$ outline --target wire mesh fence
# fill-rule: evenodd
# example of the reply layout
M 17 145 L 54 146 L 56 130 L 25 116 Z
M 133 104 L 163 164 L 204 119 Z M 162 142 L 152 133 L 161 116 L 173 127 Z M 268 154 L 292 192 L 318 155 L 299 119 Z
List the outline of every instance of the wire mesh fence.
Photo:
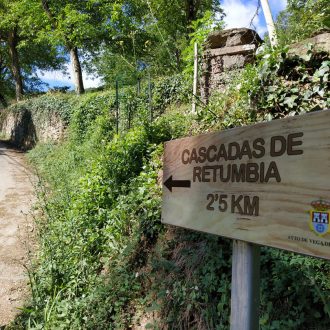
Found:
M 188 102 L 191 97 L 191 92 L 189 83 L 178 74 L 170 77 L 165 77 L 154 79 L 148 74 L 136 80 L 135 84 L 127 84 L 119 79 L 115 81 L 114 86 L 115 90 L 113 103 L 111 101 L 110 112 L 111 116 L 113 116 L 116 123 L 116 132 L 117 134 L 131 129 L 138 125 L 147 122 L 151 123 L 156 120 L 159 116 L 163 114 L 167 106 L 172 103 Z

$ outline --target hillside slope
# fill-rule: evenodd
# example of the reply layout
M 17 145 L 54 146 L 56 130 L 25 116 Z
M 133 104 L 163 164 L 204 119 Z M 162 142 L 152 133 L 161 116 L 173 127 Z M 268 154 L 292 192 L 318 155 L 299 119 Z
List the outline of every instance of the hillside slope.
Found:
M 121 113 L 118 135 L 116 129 L 113 91 L 88 94 L 71 102 L 67 138 L 61 143 L 40 143 L 30 154 L 30 158 L 37 170 L 42 182 L 39 194 L 42 216 L 39 221 L 40 251 L 31 270 L 32 299 L 12 328 L 51 329 L 140 329 L 146 327 L 152 329 L 229 329 L 231 258 L 231 241 L 223 238 L 162 225 L 160 221 L 163 142 L 175 138 L 289 116 L 325 108 L 329 101 L 329 55 L 312 52 L 307 59 L 289 59 L 284 51 L 278 50 L 261 58 L 257 66 L 248 66 L 222 94 L 214 94 L 209 105 L 201 107 L 197 115 L 191 116 L 187 87 L 182 77 L 169 77 L 160 81 L 155 85 L 153 97 L 154 119 L 150 121 L 149 105 L 145 95 L 136 96 L 133 88 L 125 90 L 126 97 L 121 100 Z M 330 265 L 325 261 L 270 248 L 262 248 L 260 324 L 261 329 L 328 329 L 330 325 Z M 56 102 L 69 97 L 58 94 L 52 102 Z M 133 107 L 134 113 L 127 116 Z

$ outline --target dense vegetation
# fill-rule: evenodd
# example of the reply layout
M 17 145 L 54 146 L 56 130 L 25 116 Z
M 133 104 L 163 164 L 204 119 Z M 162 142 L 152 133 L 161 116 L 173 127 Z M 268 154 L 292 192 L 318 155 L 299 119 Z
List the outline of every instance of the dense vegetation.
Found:
M 330 70 L 329 53 L 318 53 L 311 47 L 304 58 L 288 57 L 286 43 L 299 40 L 301 32 L 294 16 L 310 23 L 304 37 L 327 25 L 326 1 L 292 0 L 279 22 L 281 47 L 271 50 L 266 47 L 254 65 L 249 65 L 236 76 L 221 94 L 214 93 L 207 105 L 199 101 L 197 114 L 191 115 L 190 75 L 193 42 L 203 43 L 205 35 L 214 28 L 215 17 L 221 17 L 222 12 L 218 1 L 165 1 L 161 0 L 123 1 L 39 1 L 35 0 L 11 1 L 0 0 L 0 92 L 6 104 L 16 89 L 17 100 L 29 90 L 27 86 L 32 73 L 40 67 L 32 49 L 44 57 L 40 59 L 45 66 L 60 67 L 66 60 L 65 53 L 69 51 L 79 70 L 79 49 L 90 69 L 101 72 L 108 87 L 114 85 L 114 78 L 120 81 L 120 115 L 118 135 L 116 125 L 116 92 L 111 87 L 78 95 L 53 91 L 9 107 L 9 111 L 28 109 L 41 117 L 56 112 L 68 126 L 65 140 L 58 143 L 40 143 L 28 154 L 39 180 L 37 185 L 39 214 L 36 220 L 36 237 L 38 247 L 28 269 L 32 296 L 9 329 L 135 329 L 139 327 L 153 329 L 229 329 L 231 265 L 231 241 L 216 236 L 165 226 L 160 223 L 163 142 L 179 137 L 255 123 L 327 108 L 330 104 L 329 74 Z M 330 264 L 322 260 L 264 247 L 261 256 L 261 283 L 260 328 L 266 330 L 299 329 L 330 329 Z M 13 70 L 9 40 L 15 36 L 20 70 Z M 138 93 L 135 85 L 148 72 L 153 73 L 151 101 L 145 78 Z M 77 79 L 77 93 L 82 94 L 84 88 Z M 318 5 L 307 12 L 313 2 Z M 20 19 L 11 21 L 12 16 Z
M 277 25 L 280 43 L 283 45 L 300 41 L 312 36 L 316 32 L 325 28 L 330 28 L 330 10 L 328 0 L 288 0 L 287 7 L 279 16 L 277 20 Z
M 39 92 L 46 86 L 40 79 L 41 75 L 40 70 L 59 69 L 65 70 L 70 57 L 73 76 L 77 93 L 81 94 L 85 92 L 82 70 L 83 66 L 88 72 L 96 72 L 107 86 L 113 86 L 116 78 L 125 84 L 134 84 L 138 78 L 149 73 L 154 76 L 167 75 L 181 72 L 191 57 L 191 34 L 202 27 L 200 23 L 209 22 L 203 26 L 213 30 L 222 26 L 223 11 L 219 0 L 134 0 L 0 0 L 0 106 L 6 106 L 14 97 L 18 100 L 31 93 Z M 301 40 L 318 30 L 330 26 L 328 0 L 289 0 L 287 9 L 281 14 L 277 23 L 280 42 L 282 45 Z
M 47 329 L 127 329 L 136 327 L 140 324 L 151 329 L 229 329 L 231 259 L 231 241 L 219 237 L 163 226 L 160 222 L 163 141 L 208 130 L 222 129 L 324 108 L 329 103 L 329 86 L 328 82 L 329 62 L 327 55 L 311 52 L 307 58 L 292 62 L 283 50 L 262 55 L 256 66 L 248 66 L 222 95 L 214 95 L 209 105 L 202 108 L 195 117 L 190 114 L 188 86 L 180 76 L 155 81 L 152 101 L 155 111 L 154 118 L 151 122 L 146 88 L 137 96 L 135 88 L 129 87 L 122 91 L 121 101 L 120 134 L 115 134 L 115 91 L 89 93 L 79 97 L 60 93 L 47 95 L 28 102 L 49 104 L 48 109 L 61 103 L 62 115 L 69 121 L 68 138 L 60 144 L 39 144 L 30 154 L 31 161 L 36 167 L 40 180 L 38 188 L 41 216 L 37 220 L 39 248 L 29 270 L 33 297 L 12 328 Z M 328 329 L 330 325 L 330 265 L 324 261 L 274 249 L 262 248 L 261 269 L 261 302 L 260 329 Z M 304 79 L 287 80 L 298 69 Z M 128 126 L 128 112 L 132 109 L 130 130 Z M 292 84 L 296 86 L 287 91 L 284 84 Z
M 66 68 L 65 65 L 71 58 L 72 72 L 77 93 L 81 94 L 85 92 L 82 66 L 89 72 L 97 72 L 107 85 L 114 85 L 114 79 L 118 79 L 127 84 L 131 84 L 147 71 L 155 76 L 180 72 L 183 65 L 183 51 L 189 43 L 189 33 L 193 32 L 192 22 L 201 18 L 207 13 L 211 13 L 213 23 L 222 18 L 222 12 L 219 0 L 175 0 L 170 2 L 162 0 L 11 0 L 0 0 L 0 104 L 5 106 L 14 95 L 20 101 L 27 94 L 38 91 L 43 87 L 40 78 L 40 70 Z

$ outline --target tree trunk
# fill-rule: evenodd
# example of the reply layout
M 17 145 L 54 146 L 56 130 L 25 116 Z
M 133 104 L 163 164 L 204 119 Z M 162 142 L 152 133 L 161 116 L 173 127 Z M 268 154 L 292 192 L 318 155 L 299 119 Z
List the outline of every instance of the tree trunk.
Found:
M 176 64 L 178 71 L 180 71 L 181 63 L 181 59 L 180 55 L 181 55 L 179 50 L 177 48 L 175 51 Z
M 78 51 L 77 47 L 72 47 L 74 48 L 70 48 L 70 53 L 72 68 L 74 79 L 75 85 L 75 89 L 77 94 L 83 94 L 85 91 L 83 81 L 81 65 L 79 60 Z
M 9 53 L 11 61 L 11 68 L 12 72 L 15 82 L 16 96 L 16 100 L 18 101 L 22 99 L 24 94 L 22 77 L 20 65 L 18 52 L 17 50 L 18 38 L 16 29 L 15 29 L 11 31 L 10 30 L 8 37 Z
M 192 32 L 191 27 L 192 20 L 193 21 L 197 19 L 197 12 L 200 4 L 198 3 L 201 1 L 197 0 L 186 0 L 186 14 L 187 26 L 190 33 Z
M 0 102 L 4 107 L 8 107 L 6 106 L 8 105 L 4 96 L 0 93 Z

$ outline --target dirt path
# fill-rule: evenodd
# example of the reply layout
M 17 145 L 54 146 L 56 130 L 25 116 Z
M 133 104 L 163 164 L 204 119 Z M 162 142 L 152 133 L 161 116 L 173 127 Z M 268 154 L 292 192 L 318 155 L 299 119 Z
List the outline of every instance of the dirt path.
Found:
M 24 153 L 18 151 L 8 147 L 0 141 L 0 327 L 9 323 L 19 311 L 17 308 L 22 307 L 24 300 L 28 292 L 27 277 L 23 264 L 27 265 L 30 237 L 33 230 L 31 216 L 29 212 L 34 201 L 33 188 L 31 181 L 32 175 L 26 166 Z

